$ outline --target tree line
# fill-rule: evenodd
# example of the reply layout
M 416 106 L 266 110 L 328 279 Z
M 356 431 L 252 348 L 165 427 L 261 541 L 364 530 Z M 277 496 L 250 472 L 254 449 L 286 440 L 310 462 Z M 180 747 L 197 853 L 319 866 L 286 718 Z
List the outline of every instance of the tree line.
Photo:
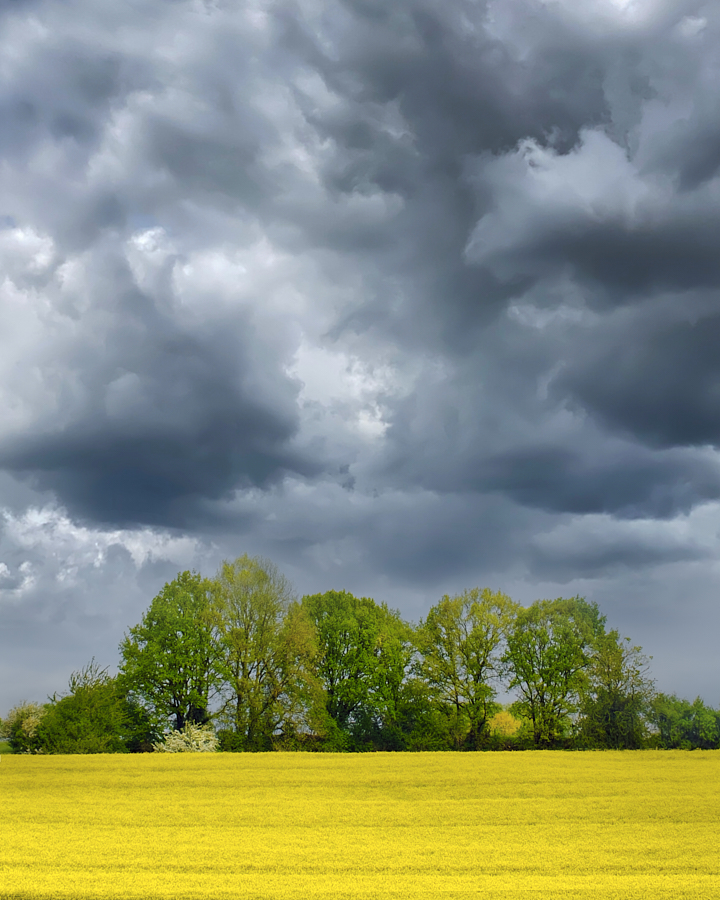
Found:
M 643 650 L 610 628 L 596 605 L 580 597 L 540 600 L 524 608 L 502 593 L 478 588 L 442 598 L 418 624 L 408 622 L 386 604 L 338 590 L 296 598 L 289 582 L 269 560 L 246 556 L 222 564 L 214 579 L 187 570 L 165 585 L 120 644 L 120 667 L 115 677 L 93 661 L 71 677 L 67 692 L 44 703 L 24 703 L 12 709 L 1 725 L 15 752 L 137 752 L 158 749 L 165 734 L 204 728 L 221 750 L 395 751 L 563 749 L 719 748 L 720 713 L 698 699 L 693 702 L 657 692 Z M 514 693 L 516 700 L 504 706 L 497 701 L 501 691 Z

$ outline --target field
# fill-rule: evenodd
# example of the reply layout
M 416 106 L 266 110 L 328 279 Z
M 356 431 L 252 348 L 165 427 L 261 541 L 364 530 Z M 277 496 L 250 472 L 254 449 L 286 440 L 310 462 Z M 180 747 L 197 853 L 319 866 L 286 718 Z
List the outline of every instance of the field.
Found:
M 720 752 L 694 752 L 578 753 L 549 752 L 452 754 L 214 754 L 27 757 L 4 755 L 0 764 L 0 898 L 218 898 L 527 898 L 693 898 L 720 897 Z

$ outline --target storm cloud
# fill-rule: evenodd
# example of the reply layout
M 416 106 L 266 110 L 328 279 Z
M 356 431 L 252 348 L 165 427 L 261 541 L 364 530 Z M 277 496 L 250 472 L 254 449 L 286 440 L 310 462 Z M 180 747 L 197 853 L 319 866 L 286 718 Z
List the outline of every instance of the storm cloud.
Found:
M 155 0 L 127 6 L 107 2 L 30 0 L 0 5 L 4 59 L 0 74 L 0 496 L 0 664 L 5 684 L 21 668 L 27 693 L 50 691 L 93 655 L 113 665 L 118 641 L 168 577 L 194 565 L 210 572 L 224 556 L 260 552 L 274 559 L 302 591 L 344 588 L 385 600 L 417 620 L 442 593 L 487 583 L 525 602 L 566 593 L 583 593 L 652 654 L 661 687 L 717 702 L 718 661 L 705 638 L 720 622 L 715 593 L 720 506 L 720 255 L 716 246 L 720 222 L 720 6 L 697 0 L 484 0 L 377 0 L 212 2 Z M 0 707 L 22 698 L 3 687 Z

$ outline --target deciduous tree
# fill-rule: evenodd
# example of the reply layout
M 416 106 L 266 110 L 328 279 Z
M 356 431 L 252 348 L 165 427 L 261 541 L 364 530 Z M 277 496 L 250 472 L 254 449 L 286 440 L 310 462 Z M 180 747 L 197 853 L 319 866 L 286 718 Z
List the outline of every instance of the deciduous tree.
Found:
M 645 745 L 647 737 L 647 718 L 654 693 L 654 683 L 649 674 L 649 662 L 641 647 L 632 645 L 629 638 L 621 639 L 616 629 L 596 638 L 590 656 L 586 682 L 582 692 L 578 728 L 578 737 L 581 745 L 614 749 L 638 749 Z
M 174 728 L 180 730 L 188 723 L 202 725 L 210 719 L 209 705 L 219 686 L 219 658 L 211 605 L 212 583 L 197 573 L 185 571 L 163 587 L 143 616 L 141 623 L 131 628 L 120 645 L 121 659 L 121 679 L 127 691 L 142 702 L 156 717 L 162 726 L 170 720 Z
M 650 720 L 657 730 L 657 739 L 660 746 L 665 749 L 715 749 L 720 747 L 720 712 L 706 705 L 700 697 L 691 702 L 673 695 L 659 693 L 653 699 L 650 710 Z
M 325 728 L 330 745 L 349 748 L 354 742 L 382 744 L 386 738 L 393 746 L 398 744 L 405 699 L 404 686 L 413 650 L 410 628 L 396 612 L 370 598 L 358 598 L 346 591 L 329 591 L 323 594 L 305 596 L 301 603 L 315 629 L 315 650 L 313 668 L 323 690 L 326 715 Z
M 87 666 L 70 676 L 69 691 L 65 696 L 53 696 L 37 727 L 38 752 L 47 753 L 112 753 L 140 749 L 133 744 L 143 740 L 149 743 L 153 735 L 150 725 L 137 708 L 127 700 L 117 680 L 92 660 Z
M 418 645 L 420 652 L 419 675 L 428 685 L 436 703 L 450 715 L 454 722 L 452 731 L 458 744 L 465 743 L 473 749 L 480 748 L 488 735 L 488 720 L 498 708 L 495 702 L 497 681 L 501 673 L 501 662 L 507 634 L 515 616 L 516 606 L 507 595 L 487 589 L 475 588 L 453 597 L 445 596 L 430 611 L 418 630 Z
M 45 714 L 47 706 L 39 703 L 24 701 L 11 709 L 1 723 L 1 734 L 8 739 L 10 746 L 14 753 L 28 753 L 37 752 L 40 747 L 37 731 L 40 722 Z
M 520 696 L 517 706 L 532 721 L 535 746 L 549 747 L 557 744 L 566 734 L 569 724 L 569 716 L 578 709 L 580 695 L 587 682 L 587 672 L 593 647 L 604 632 L 605 619 L 600 615 L 597 606 L 578 597 L 563 599 L 538 601 L 519 611 L 507 639 L 507 649 L 503 658 L 510 676 L 509 687 L 518 689 Z
M 213 595 L 214 620 L 221 660 L 220 667 L 224 688 L 223 718 L 229 722 L 234 737 L 225 739 L 225 746 L 252 750 L 269 749 L 274 736 L 293 720 L 303 700 L 303 691 L 308 675 L 307 666 L 312 646 L 312 628 L 294 598 L 294 593 L 288 581 L 269 560 L 245 555 L 232 562 L 223 562 L 214 583 Z

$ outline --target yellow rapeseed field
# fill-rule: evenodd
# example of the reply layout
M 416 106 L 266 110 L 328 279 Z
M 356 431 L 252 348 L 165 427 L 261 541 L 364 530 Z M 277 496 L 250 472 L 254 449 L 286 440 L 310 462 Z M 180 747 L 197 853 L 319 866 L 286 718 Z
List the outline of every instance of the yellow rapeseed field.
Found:
M 170 754 L 50 757 L 4 756 L 0 766 L 0 898 L 173 898 L 478 898 L 720 899 L 720 752 L 565 752 L 330 755 L 318 754 Z

